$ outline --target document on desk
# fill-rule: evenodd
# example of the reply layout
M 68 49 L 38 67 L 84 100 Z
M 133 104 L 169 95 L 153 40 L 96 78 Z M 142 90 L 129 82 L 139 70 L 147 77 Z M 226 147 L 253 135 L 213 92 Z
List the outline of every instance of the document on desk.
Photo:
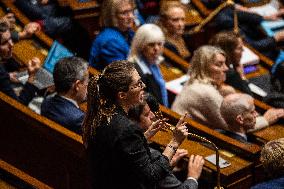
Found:
M 224 168 L 230 166 L 231 164 L 231 163 L 224 159 L 219 156 L 219 164 L 220 168 Z M 216 165 L 216 154 L 211 154 L 213 155 L 210 155 L 204 158 L 206 159 L 206 160 L 215 165 Z
M 168 82 L 166 82 L 166 89 L 170 91 L 175 94 L 179 94 L 181 91 L 185 82 L 188 80 L 189 80 L 189 75 L 184 75 L 174 80 L 172 80 Z

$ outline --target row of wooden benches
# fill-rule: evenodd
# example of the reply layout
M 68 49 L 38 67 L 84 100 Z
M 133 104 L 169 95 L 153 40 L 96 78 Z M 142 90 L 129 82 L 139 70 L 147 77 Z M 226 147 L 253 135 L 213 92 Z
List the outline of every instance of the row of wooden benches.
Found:
M 0 94 L 1 118 L 0 136 L 1 140 L 1 158 L 18 168 L 28 173 L 34 177 L 55 188 L 88 188 L 91 178 L 88 177 L 87 162 L 81 137 L 57 124 L 33 112 L 29 109 L 3 94 Z M 221 148 L 225 150 L 222 157 L 231 162 L 231 166 L 221 170 L 222 184 L 227 188 L 237 188 L 241 185 L 244 188 L 248 188 L 254 182 L 262 179 L 262 175 L 259 175 L 261 167 L 258 158 L 261 147 L 257 145 L 246 145 L 216 132 L 203 125 L 199 124 L 192 120 L 188 119 L 188 123 L 192 132 L 205 136 L 213 141 Z M 42 52 L 42 48 L 35 48 L 34 39 L 21 41 L 14 48 L 25 49 L 30 49 L 22 56 L 15 51 L 13 55 L 23 62 L 32 56 L 33 52 Z M 206 156 L 215 153 L 211 149 L 195 142 L 185 141 L 181 147 L 188 149 L 190 153 Z M 216 170 L 214 166 L 208 162 L 205 163 L 202 179 L 209 182 L 210 184 L 214 182 L 214 177 Z M 171 133 L 161 132 L 154 138 L 154 142 L 164 146 L 169 139 Z M 166 118 L 169 117 L 172 123 L 176 122 L 179 117 L 179 115 L 164 107 L 160 107 Z M 44 36 L 41 32 L 37 34 L 37 38 L 46 45 L 47 49 L 52 43 L 52 39 L 45 40 Z M 187 66 L 188 64 L 178 57 L 166 50 L 165 55 L 180 62 Z M 95 69 L 90 68 L 90 73 L 94 75 L 98 73 Z M 264 104 L 259 102 L 262 109 L 269 108 Z M 19 18 L 24 18 L 16 8 L 14 7 L 20 16 Z M 162 69 L 165 71 L 172 71 L 169 69 Z M 83 110 L 86 105 L 82 105 Z

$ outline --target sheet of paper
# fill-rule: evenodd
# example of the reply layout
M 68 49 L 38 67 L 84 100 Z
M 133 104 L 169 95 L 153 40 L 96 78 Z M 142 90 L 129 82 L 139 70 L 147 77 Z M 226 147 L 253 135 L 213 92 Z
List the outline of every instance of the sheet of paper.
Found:
M 168 82 L 166 84 L 167 91 L 168 90 L 175 94 L 179 94 L 181 91 L 183 87 L 183 84 L 189 79 L 189 75 L 184 75 L 179 78 Z

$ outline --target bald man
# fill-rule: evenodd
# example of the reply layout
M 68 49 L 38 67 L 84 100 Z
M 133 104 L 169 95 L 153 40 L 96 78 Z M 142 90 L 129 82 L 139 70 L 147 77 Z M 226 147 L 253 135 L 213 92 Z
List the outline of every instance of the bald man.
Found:
M 228 126 L 228 131 L 222 130 L 219 132 L 230 137 L 245 143 L 248 143 L 247 137 L 246 135 L 247 131 L 255 128 L 257 113 L 255 110 L 254 101 L 252 97 L 246 94 L 236 93 L 228 95 L 224 98 L 220 108 L 221 114 L 224 119 L 227 122 Z

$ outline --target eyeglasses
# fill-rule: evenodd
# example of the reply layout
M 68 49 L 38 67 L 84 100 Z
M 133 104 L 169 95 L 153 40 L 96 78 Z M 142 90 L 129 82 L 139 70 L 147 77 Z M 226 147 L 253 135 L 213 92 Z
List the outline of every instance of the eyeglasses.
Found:
M 141 79 L 139 80 L 138 81 L 138 82 L 129 88 L 131 89 L 135 89 L 139 87 L 139 88 L 143 89 L 145 86 L 145 85 Z

